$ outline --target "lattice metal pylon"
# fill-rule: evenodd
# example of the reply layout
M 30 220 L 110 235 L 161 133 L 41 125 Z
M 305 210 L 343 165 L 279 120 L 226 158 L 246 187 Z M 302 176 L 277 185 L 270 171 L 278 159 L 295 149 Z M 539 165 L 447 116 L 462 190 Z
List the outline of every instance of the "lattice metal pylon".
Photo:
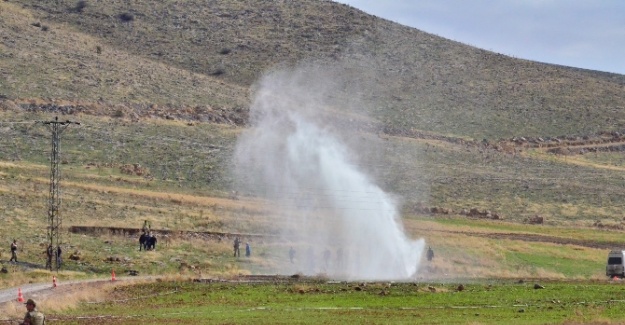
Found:
M 62 242 L 60 231 L 62 224 L 62 220 L 60 212 L 61 199 L 59 186 L 61 177 L 59 168 L 60 156 L 60 134 L 71 124 L 80 124 L 76 122 L 66 121 L 63 122 L 59 121 L 57 116 L 54 121 L 45 121 L 43 124 L 49 125 L 52 132 L 52 147 L 50 159 L 50 164 L 51 168 L 50 177 L 49 202 L 48 207 L 48 235 L 49 244 L 53 247 L 54 257 L 49 265 L 52 270 L 53 264 L 58 271 L 61 267 L 60 260 L 57 255 L 58 249 Z

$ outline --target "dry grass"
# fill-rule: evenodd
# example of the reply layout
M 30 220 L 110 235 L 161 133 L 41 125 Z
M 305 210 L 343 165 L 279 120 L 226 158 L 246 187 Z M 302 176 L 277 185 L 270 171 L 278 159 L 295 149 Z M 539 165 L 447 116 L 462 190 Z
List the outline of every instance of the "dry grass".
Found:
M 112 292 L 119 289 L 120 287 L 129 286 L 156 281 L 155 279 L 147 278 L 126 280 L 116 282 L 104 281 L 77 283 L 70 283 L 60 284 L 58 287 L 39 291 L 33 294 L 28 294 L 24 296 L 25 300 L 31 298 L 38 302 L 38 310 L 44 313 L 61 313 L 65 310 L 77 308 L 82 303 L 96 304 L 106 302 L 110 297 Z M 13 301 L 0 305 L 0 313 L 6 318 L 10 318 L 15 319 L 23 317 L 25 310 L 24 304 Z M 179 280 L 184 279 L 181 277 L 168 277 L 163 280 Z
M 373 119 L 382 123 L 394 135 L 417 130 L 446 134 L 476 139 L 521 136 L 544 136 L 617 130 L 624 125 L 615 107 L 625 106 L 620 96 L 622 76 L 573 69 L 516 59 L 477 49 L 368 15 L 355 9 L 332 2 L 300 1 L 296 4 L 289 2 L 221 1 L 206 9 L 197 1 L 186 1 L 184 6 L 166 3 L 150 4 L 140 2 L 124 5 L 114 2 L 98 2 L 91 4 L 82 13 L 72 12 L 76 1 L 68 0 L 54 3 L 20 0 L 2 3 L 2 28 L 14 42 L 2 50 L 9 54 L 0 62 L 10 73 L 0 89 L 11 98 L 52 98 L 57 100 L 98 102 L 102 110 L 112 111 L 138 103 L 149 106 L 153 103 L 174 108 L 200 106 L 233 111 L 249 103 L 248 88 L 265 72 L 277 66 L 291 66 L 302 61 L 318 61 L 351 81 L 344 92 L 336 94 L 328 106 L 344 114 L 354 114 L 348 108 L 358 93 L 368 105 L 361 105 Z M 141 18 L 125 23 L 117 19 L 119 12 L 139 13 Z M 36 22 L 47 27 L 47 31 L 32 25 Z M 353 83 L 354 79 L 372 81 Z M 189 11 L 190 7 L 203 9 Z

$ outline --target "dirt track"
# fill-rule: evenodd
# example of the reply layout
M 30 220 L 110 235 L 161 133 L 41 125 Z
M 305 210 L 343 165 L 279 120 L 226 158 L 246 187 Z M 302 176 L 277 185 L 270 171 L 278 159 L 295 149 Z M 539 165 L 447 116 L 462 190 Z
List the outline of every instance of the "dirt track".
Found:
M 206 239 L 219 241 L 224 240 L 230 240 L 236 237 L 243 239 L 265 239 L 278 238 L 270 235 L 251 234 L 233 233 L 202 231 L 182 231 L 178 230 L 174 231 L 166 229 L 151 229 L 152 232 L 158 235 L 165 236 L 177 235 L 185 237 L 186 236 L 198 237 Z M 70 226 L 69 231 L 73 233 L 86 234 L 109 233 L 114 235 L 129 236 L 139 236 L 142 231 L 140 228 L 107 227 L 85 226 Z
M 505 239 L 532 242 L 539 242 L 552 243 L 562 245 L 574 245 L 592 248 L 603 249 L 611 249 L 620 246 L 615 243 L 594 241 L 585 239 L 567 238 L 546 235 L 534 234 L 512 233 L 485 233 L 460 231 L 430 230 L 440 232 L 458 234 L 475 237 L 480 237 L 494 239 Z M 190 236 L 219 241 L 232 239 L 236 237 L 255 239 L 275 240 L 277 237 L 269 235 L 233 233 L 216 232 L 174 231 L 154 229 L 153 232 L 163 235 L 170 235 L 175 234 L 183 236 Z M 116 235 L 137 235 L 141 232 L 139 228 L 133 228 L 78 226 L 72 226 L 69 231 L 75 233 L 88 234 L 106 232 Z
M 21 289 L 24 300 L 32 298 L 36 301 L 50 301 L 54 300 L 58 302 L 73 296 L 80 292 L 85 291 L 93 292 L 106 286 L 112 284 L 112 280 L 94 279 L 88 280 L 77 280 L 73 281 L 57 282 L 57 287 L 53 287 L 52 282 L 48 283 L 42 283 L 26 284 L 18 287 L 14 287 L 0 290 L 0 310 L 16 310 L 21 314 L 26 311 L 23 302 L 18 302 L 18 289 Z M 16 318 L 8 318 L 5 314 L 0 317 L 0 324 L 17 324 Z M 132 281 L 135 279 L 120 279 L 119 283 Z

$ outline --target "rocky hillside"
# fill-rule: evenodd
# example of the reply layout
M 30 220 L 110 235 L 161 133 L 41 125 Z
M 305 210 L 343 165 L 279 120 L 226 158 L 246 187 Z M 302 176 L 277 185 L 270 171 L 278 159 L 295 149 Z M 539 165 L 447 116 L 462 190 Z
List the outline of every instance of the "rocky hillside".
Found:
M 399 134 L 419 130 L 458 137 L 499 139 L 517 136 L 535 137 L 594 134 L 625 129 L 625 76 L 521 60 L 479 49 L 381 19 L 346 5 L 320 0 L 168 1 L 10 0 L 0 3 L 0 92 L 5 107 L 32 105 L 32 99 L 48 104 L 99 107 L 112 114 L 129 110 L 140 116 L 156 107 L 168 112 L 159 115 L 181 118 L 193 118 L 192 114 L 179 114 L 178 111 L 219 111 L 224 120 L 245 124 L 252 86 L 262 74 L 272 69 L 291 66 L 304 60 L 339 71 L 349 84 L 337 98 L 337 116 L 353 97 L 359 97 L 364 113 L 374 118 L 385 132 Z

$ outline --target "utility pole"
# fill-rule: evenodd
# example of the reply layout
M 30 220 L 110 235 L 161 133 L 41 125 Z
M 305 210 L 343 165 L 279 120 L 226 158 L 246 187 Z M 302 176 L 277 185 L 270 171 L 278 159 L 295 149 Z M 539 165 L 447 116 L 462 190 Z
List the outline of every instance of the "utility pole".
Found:
M 59 121 L 57 116 L 54 121 L 44 121 L 43 124 L 49 125 L 52 132 L 52 146 L 50 162 L 51 166 L 48 217 L 49 224 L 48 229 L 48 235 L 49 243 L 53 249 L 53 260 L 50 264 L 50 270 L 52 270 L 52 265 L 55 265 L 57 272 L 60 268 L 60 260 L 57 254 L 61 243 L 61 239 L 60 230 L 62 225 L 62 221 L 60 213 L 60 190 L 59 185 L 61 176 L 59 168 L 60 154 L 60 135 L 70 124 L 81 124 L 77 122 L 72 122 L 68 120 L 64 122 Z

